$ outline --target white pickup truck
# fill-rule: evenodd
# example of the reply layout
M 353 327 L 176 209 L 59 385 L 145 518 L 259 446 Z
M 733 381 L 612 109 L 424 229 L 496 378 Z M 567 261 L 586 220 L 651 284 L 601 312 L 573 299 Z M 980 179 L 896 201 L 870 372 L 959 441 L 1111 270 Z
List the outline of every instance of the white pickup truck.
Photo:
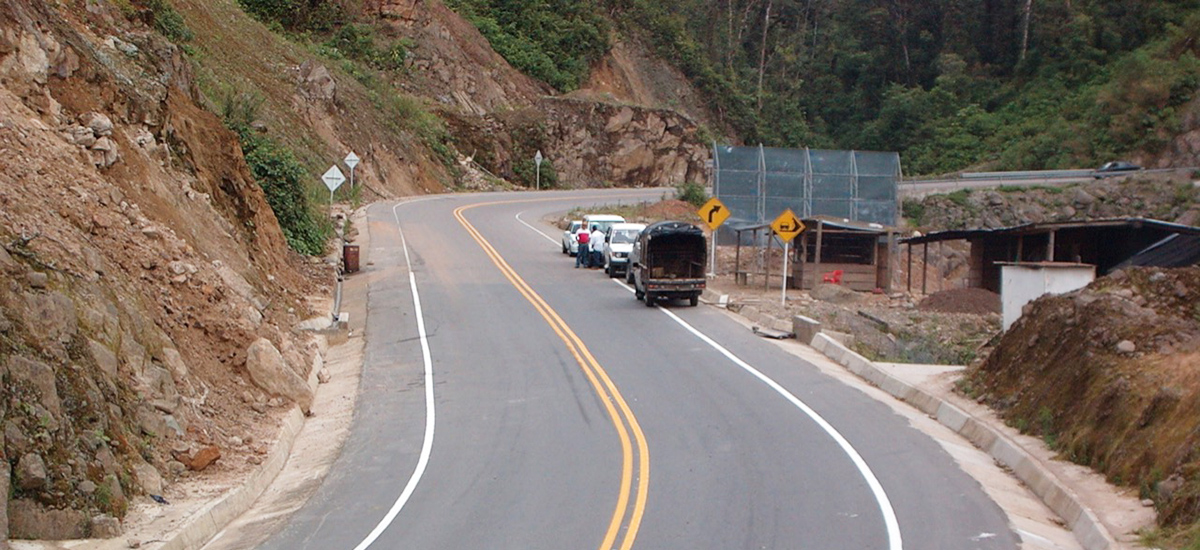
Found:
M 640 232 L 645 228 L 645 224 L 631 223 L 616 223 L 608 228 L 603 250 L 604 266 L 604 271 L 610 278 L 614 278 L 627 272 L 629 263 L 629 255 Z

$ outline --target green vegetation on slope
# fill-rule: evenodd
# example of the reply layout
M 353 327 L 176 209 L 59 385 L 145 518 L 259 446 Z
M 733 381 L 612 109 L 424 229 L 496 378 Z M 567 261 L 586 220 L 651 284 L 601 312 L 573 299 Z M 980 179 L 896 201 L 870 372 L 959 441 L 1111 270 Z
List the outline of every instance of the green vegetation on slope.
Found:
M 706 92 L 741 139 L 781 146 L 812 146 L 901 151 L 908 173 L 941 173 L 983 164 L 1011 170 L 1085 166 L 1133 151 L 1154 151 L 1162 147 L 1179 126 L 1179 108 L 1193 98 L 1200 79 L 1200 10 L 1196 1 L 1167 2 L 1104 0 L 993 3 L 980 0 L 937 2 L 859 0 L 816 3 L 796 0 L 606 0 L 625 28 L 646 34 L 664 57 L 674 60 Z
M 256 132 L 251 125 L 256 118 L 262 99 L 258 97 L 230 92 L 222 99 L 221 114 L 226 125 L 237 133 L 245 159 L 257 183 L 263 190 L 267 201 L 278 221 L 289 247 L 298 252 L 309 255 L 320 255 L 324 250 L 325 241 L 331 233 L 329 222 L 322 216 L 314 212 L 315 205 L 309 199 L 308 192 L 303 182 L 313 180 L 308 170 L 300 163 L 289 149 L 266 136 Z
M 608 51 L 608 24 L 594 0 L 447 0 L 448 5 L 473 23 L 488 40 L 494 50 L 516 68 L 551 85 L 562 92 L 575 89 L 587 75 L 590 66 Z
M 708 98 L 711 108 L 744 142 L 793 147 L 806 146 L 900 151 L 909 174 L 944 173 L 979 165 L 1003 169 L 1037 169 L 1088 166 L 1129 153 L 1160 151 L 1180 126 L 1180 108 L 1194 98 L 1200 81 L 1200 1 L 1092 0 L 918 2 L 911 0 L 803 0 L 598 0 L 573 3 L 520 0 L 450 0 L 450 5 L 465 15 L 514 66 L 563 90 L 574 88 L 587 65 L 606 50 L 600 9 L 627 34 L 640 36 L 663 58 L 675 63 Z

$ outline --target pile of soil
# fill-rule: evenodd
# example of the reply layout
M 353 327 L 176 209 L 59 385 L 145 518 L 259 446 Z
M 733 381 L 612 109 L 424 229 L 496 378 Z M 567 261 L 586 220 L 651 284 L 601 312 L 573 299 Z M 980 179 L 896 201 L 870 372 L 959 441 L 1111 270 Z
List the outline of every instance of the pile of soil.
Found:
M 1001 339 L 988 359 L 968 374 L 963 389 L 1002 412 L 1009 422 L 1023 431 L 1041 436 L 1067 459 L 1098 469 L 1113 482 L 1140 489 L 1143 498 L 1153 499 L 1163 526 L 1185 526 L 1200 520 L 1200 368 L 1200 266 L 1180 269 L 1135 268 L 1098 279 L 1086 288 L 1066 295 L 1043 297 L 1030 304 L 1026 312 Z
M 697 216 L 696 212 L 697 208 L 691 204 L 677 199 L 671 199 L 662 201 L 646 206 L 640 214 L 644 217 L 655 221 L 665 220 L 694 221 Z
M 917 309 L 924 311 L 933 311 L 945 313 L 965 313 L 982 315 L 1001 312 L 1001 300 L 999 294 L 983 289 L 973 288 L 955 289 L 938 292 L 928 296 L 917 305 Z

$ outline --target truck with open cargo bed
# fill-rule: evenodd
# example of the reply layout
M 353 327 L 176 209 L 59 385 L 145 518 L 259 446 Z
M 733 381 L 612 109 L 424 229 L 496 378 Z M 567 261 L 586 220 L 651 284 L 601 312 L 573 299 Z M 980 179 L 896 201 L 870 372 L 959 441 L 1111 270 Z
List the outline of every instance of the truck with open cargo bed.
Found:
M 636 298 L 644 301 L 648 307 L 654 306 L 659 299 L 687 299 L 691 306 L 696 306 L 706 284 L 707 240 L 702 230 L 695 225 L 677 221 L 665 221 L 652 224 L 641 231 L 631 252 L 626 279 L 634 288 Z

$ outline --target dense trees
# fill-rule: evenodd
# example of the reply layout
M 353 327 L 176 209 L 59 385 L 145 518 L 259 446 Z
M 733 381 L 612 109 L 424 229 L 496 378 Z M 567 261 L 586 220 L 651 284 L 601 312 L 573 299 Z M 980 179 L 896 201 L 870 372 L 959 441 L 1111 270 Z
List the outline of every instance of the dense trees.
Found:
M 493 48 L 515 67 L 563 91 L 574 90 L 586 76 L 590 65 L 608 51 L 608 25 L 598 6 L 592 0 L 447 0 L 447 4 L 470 20 L 490 42 Z
M 1085 165 L 1125 152 L 1160 147 L 1178 123 L 1178 108 L 1196 95 L 1198 77 L 1195 34 L 1200 33 L 1200 3 L 1193 1 L 1157 2 L 1145 0 L 956 0 L 605 0 L 624 28 L 641 32 L 707 90 L 718 112 L 745 141 L 791 146 L 830 146 L 901 151 L 909 171 L 924 173 L 949 171 L 979 164 L 1010 168 L 1037 168 Z
M 714 111 L 743 141 L 779 145 L 899 150 L 909 170 L 926 174 L 980 165 L 1009 168 L 1036 168 L 1087 165 L 1123 153 L 1159 147 L 1178 123 L 1178 108 L 1195 95 L 1198 79 L 1196 34 L 1200 32 L 1199 1 L 1101 0 L 599 0 L 451 0 L 475 19 L 492 19 L 501 37 L 484 22 L 485 33 L 514 64 L 564 90 L 574 87 L 582 74 L 579 63 L 595 60 L 607 46 L 597 12 L 612 18 L 624 32 L 638 34 L 664 57 L 673 60 L 710 99 Z M 529 60 L 531 50 L 564 61 L 556 67 Z

